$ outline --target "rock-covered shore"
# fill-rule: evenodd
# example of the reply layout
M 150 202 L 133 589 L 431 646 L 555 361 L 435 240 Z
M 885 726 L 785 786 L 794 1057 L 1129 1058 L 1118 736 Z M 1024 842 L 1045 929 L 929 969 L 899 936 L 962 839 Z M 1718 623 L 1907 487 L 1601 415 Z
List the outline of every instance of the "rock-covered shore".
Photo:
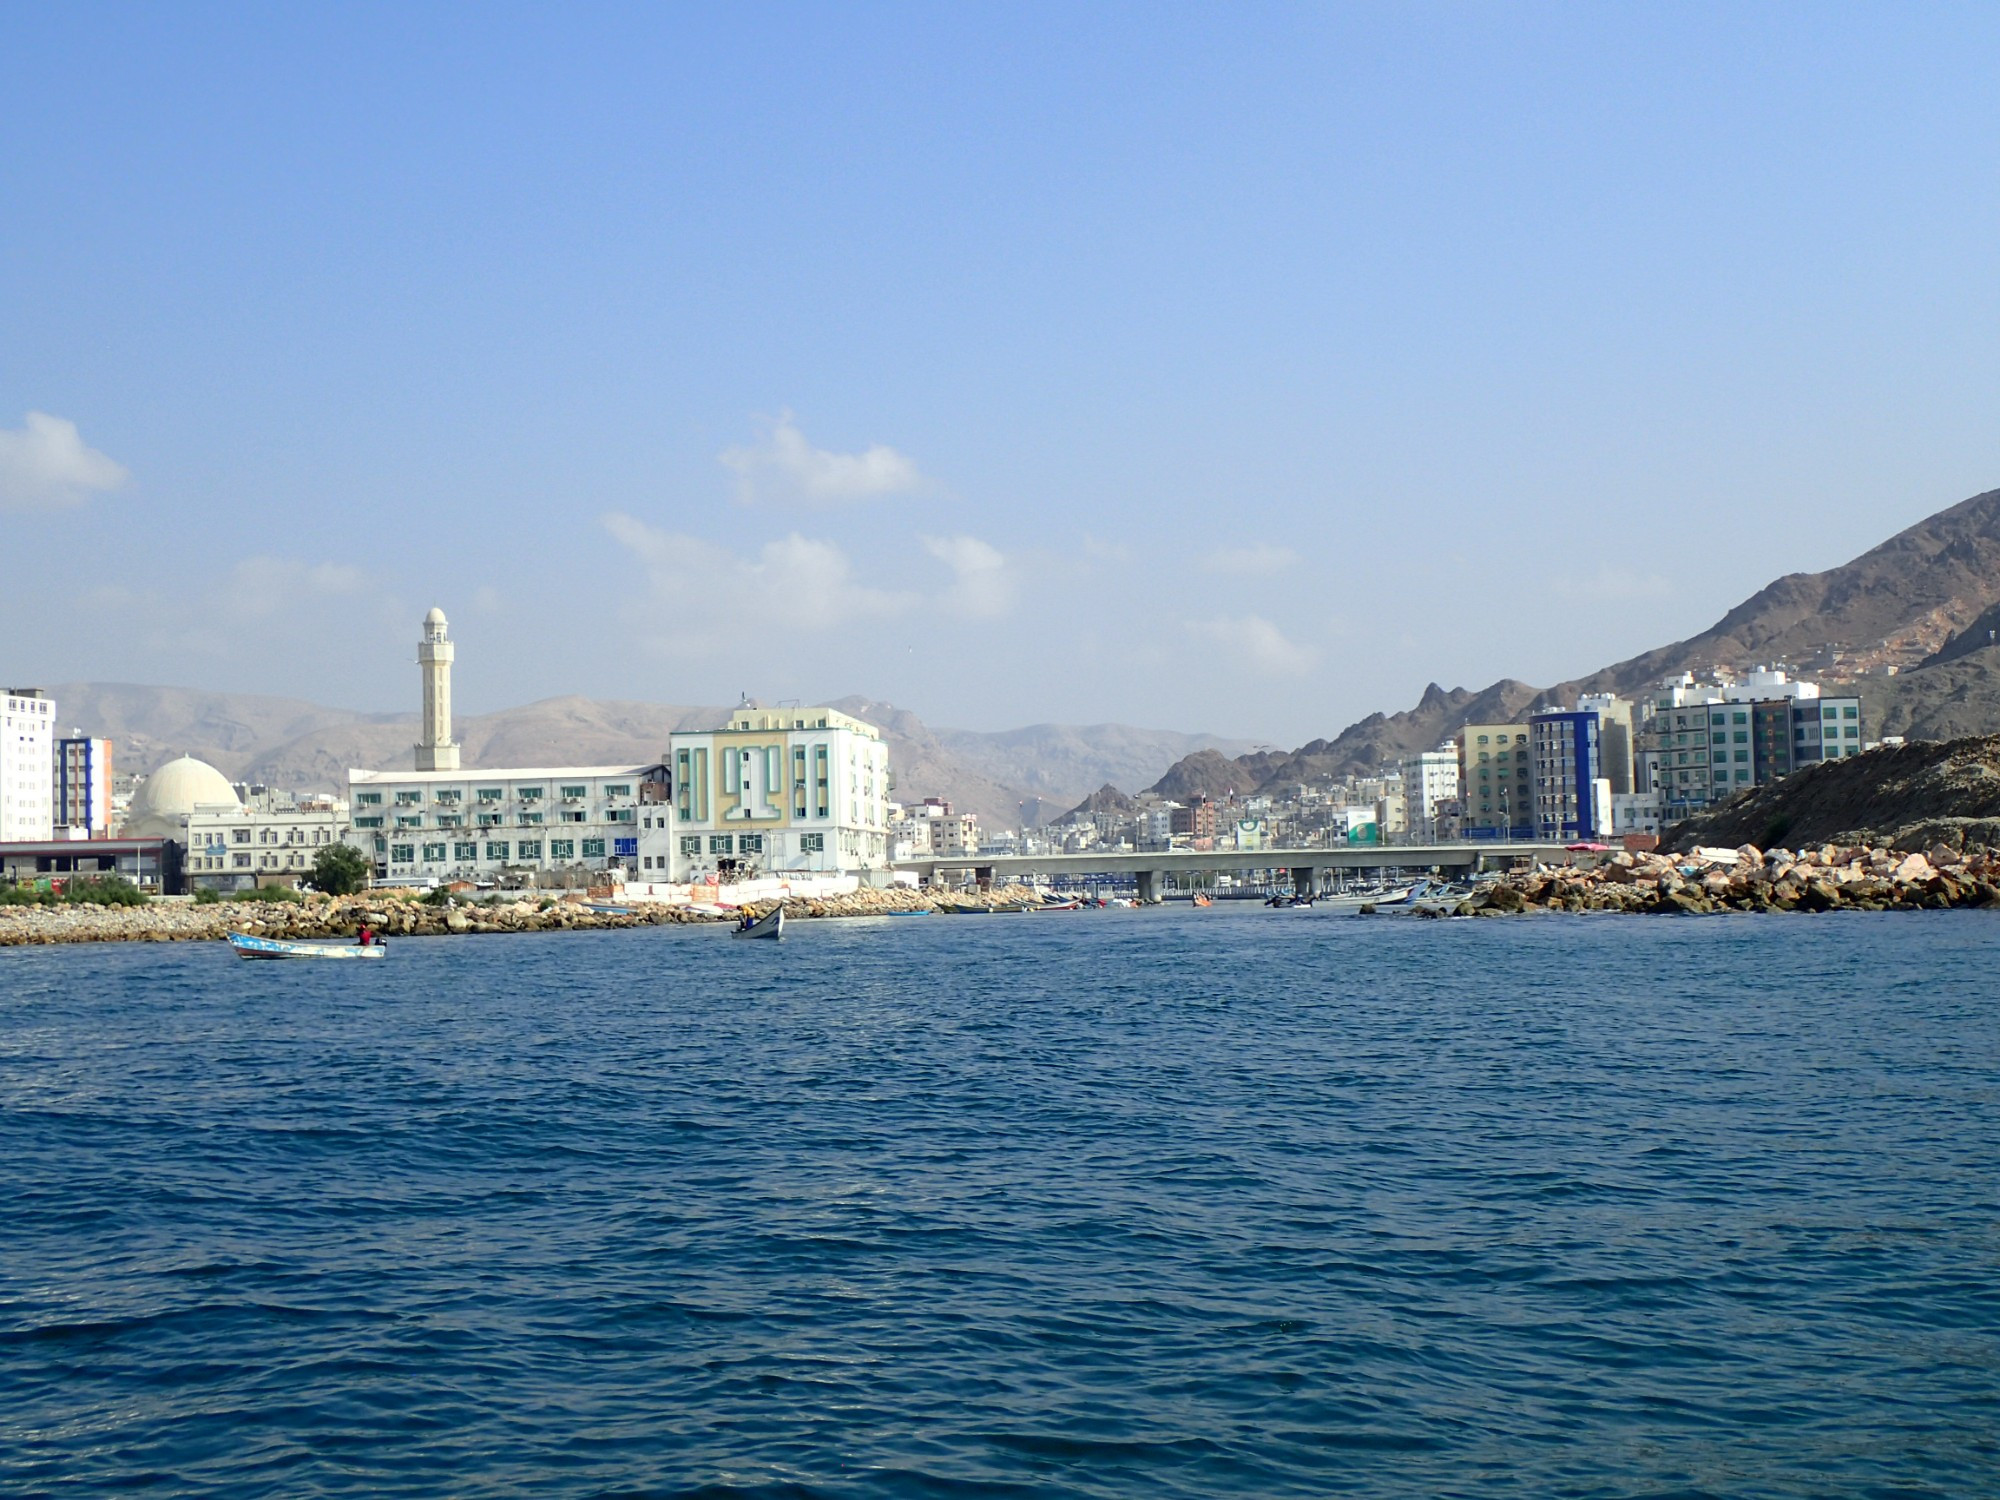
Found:
M 1732 850 L 1700 849 L 1688 854 L 1616 853 L 1593 866 L 1575 866 L 1509 875 L 1467 899 L 1454 914 L 1486 917 L 1533 911 L 1703 914 L 1730 911 L 1912 910 L 1963 907 L 2000 907 L 2000 853 L 1938 845 L 1924 852 L 1904 852 L 1872 845 L 1825 846 L 1797 851 L 1744 845 Z
M 377 890 L 361 897 L 313 897 L 303 902 L 221 902 L 210 904 L 158 901 L 131 908 L 76 905 L 0 907 L 0 946 L 133 941 L 158 942 L 220 940 L 233 931 L 282 940 L 328 940 L 354 937 L 364 921 L 384 937 L 593 930 L 734 921 L 736 914 L 657 904 L 633 905 L 624 912 L 594 911 L 581 902 L 538 896 L 444 906 Z M 928 893 L 904 888 L 881 890 L 865 888 L 846 895 L 787 903 L 787 920 L 879 916 L 890 911 L 936 908 L 936 899 Z M 1031 897 L 1025 889 L 1012 887 L 985 893 L 953 893 L 953 901 L 999 905 Z M 762 915 L 777 903 L 764 901 L 742 909 Z

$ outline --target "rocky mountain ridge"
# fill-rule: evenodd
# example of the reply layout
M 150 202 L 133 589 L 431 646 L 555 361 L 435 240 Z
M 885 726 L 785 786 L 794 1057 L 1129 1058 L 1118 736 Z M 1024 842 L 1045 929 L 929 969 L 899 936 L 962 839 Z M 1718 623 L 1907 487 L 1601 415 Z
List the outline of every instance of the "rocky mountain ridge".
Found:
M 1197 755 L 1177 764 L 1149 789 L 1169 797 L 1269 790 L 1288 784 L 1361 774 L 1436 745 L 1467 722 L 1511 721 L 1541 702 L 1571 702 L 1579 692 L 1639 693 L 1666 676 L 1780 663 L 1825 682 L 1847 684 L 1862 695 L 1870 732 L 1936 740 L 2000 728 L 2000 489 L 1971 497 L 1907 528 L 1848 563 L 1818 574 L 1785 574 L 1736 607 L 1706 631 L 1572 680 L 1540 688 L 1507 678 L 1476 692 L 1430 684 L 1416 705 L 1399 713 L 1369 715 L 1330 740 L 1315 740 L 1284 756 L 1262 751 L 1221 766 L 1213 755 Z

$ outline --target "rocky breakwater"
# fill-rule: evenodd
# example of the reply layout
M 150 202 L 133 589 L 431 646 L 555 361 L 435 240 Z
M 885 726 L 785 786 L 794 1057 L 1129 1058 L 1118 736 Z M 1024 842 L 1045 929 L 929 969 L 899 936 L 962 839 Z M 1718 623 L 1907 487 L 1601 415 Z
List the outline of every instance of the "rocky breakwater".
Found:
M 616 928 L 721 920 L 712 916 L 666 906 L 636 907 L 628 913 L 597 912 L 577 902 L 537 899 L 446 906 L 379 893 L 343 898 L 316 897 L 303 902 L 224 902 L 205 904 L 159 901 L 132 907 L 53 906 L 0 907 L 0 946 L 95 942 L 220 940 L 235 931 L 275 939 L 307 941 L 353 938 L 365 923 L 384 937 Z
M 1030 887 L 1013 885 L 986 891 L 953 891 L 945 895 L 904 885 L 885 889 L 864 887 L 843 895 L 785 902 L 788 920 L 830 918 L 880 917 L 893 912 L 937 911 L 944 900 L 958 906 L 983 905 L 993 910 L 1016 910 L 1025 905 L 1039 904 L 1040 898 Z M 760 916 L 772 909 L 778 902 L 764 900 L 741 909 Z
M 595 930 L 731 922 L 737 913 L 660 904 L 636 904 L 617 911 L 595 910 L 580 902 L 543 896 L 445 905 L 378 891 L 365 895 L 335 898 L 316 896 L 301 902 L 222 902 L 202 904 L 160 900 L 134 907 L 58 906 L 0 906 L 0 947 L 95 942 L 219 941 L 233 931 L 285 941 L 351 940 L 365 923 L 383 937 Z M 883 890 L 864 888 L 845 895 L 785 903 L 790 919 L 882 916 L 891 911 L 936 910 L 938 897 L 906 887 Z M 1008 909 L 1036 899 L 1025 886 L 988 892 L 953 893 L 951 900 Z M 777 903 L 764 901 L 740 909 L 761 915 Z
M 1461 903 L 1454 915 L 1493 916 L 1532 911 L 1702 914 L 1722 912 L 1940 909 L 1958 907 L 2000 907 L 2000 853 L 1938 845 L 1924 852 L 1904 852 L 1872 845 L 1826 846 L 1798 851 L 1742 846 L 1733 850 L 1701 849 L 1682 855 L 1616 853 L 1595 864 L 1508 875 Z

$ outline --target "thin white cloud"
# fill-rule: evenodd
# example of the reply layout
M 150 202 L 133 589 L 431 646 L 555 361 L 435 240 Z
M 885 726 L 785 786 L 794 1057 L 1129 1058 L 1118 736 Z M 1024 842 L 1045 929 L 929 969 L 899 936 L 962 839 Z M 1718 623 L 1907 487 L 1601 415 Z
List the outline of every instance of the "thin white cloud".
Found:
M 93 590 L 85 598 L 94 613 L 141 635 L 145 648 L 173 655 L 245 659 L 280 641 L 289 661 L 305 671 L 323 670 L 327 642 L 339 639 L 341 626 L 394 624 L 416 616 L 376 587 L 366 570 L 338 563 L 259 555 L 239 560 L 198 595 L 186 591 L 106 585 Z M 288 628 L 263 630 L 274 623 Z
M 928 537 L 921 538 L 926 551 L 953 570 L 954 581 L 944 593 L 942 603 L 968 618 L 989 619 L 1003 615 L 1014 605 L 1017 584 L 1007 558 L 988 543 L 970 536 Z
M 53 510 L 79 505 L 90 495 L 116 489 L 129 479 L 128 471 L 110 457 L 84 443 L 74 422 L 41 412 L 30 411 L 21 429 L 0 429 L 0 511 Z
M 1225 549 L 1209 554 L 1202 564 L 1207 571 L 1223 575 L 1253 577 L 1272 576 L 1294 567 L 1300 560 L 1298 554 L 1289 548 L 1267 544 L 1256 544 L 1244 547 Z
M 296 559 L 254 555 L 235 564 L 214 602 L 228 614 L 242 621 L 265 620 L 296 610 L 299 606 L 332 598 L 362 594 L 367 589 L 367 577 L 359 568 L 329 562 L 309 563 Z
M 927 485 L 914 460 L 890 446 L 875 444 L 858 453 L 841 453 L 814 447 L 799 428 L 791 411 L 784 411 L 772 424 L 764 439 L 755 445 L 726 447 L 717 460 L 737 475 L 738 501 L 748 504 L 761 500 L 832 504 L 917 492 Z
M 620 512 L 603 517 L 604 528 L 645 566 L 650 586 L 647 598 L 628 613 L 629 621 L 645 632 L 653 649 L 670 656 L 688 657 L 741 648 L 776 631 L 825 632 L 866 620 L 890 618 L 908 612 L 920 602 L 916 594 L 875 589 L 855 580 L 849 558 L 836 544 L 793 534 L 766 543 L 754 557 L 745 557 L 694 537 L 663 531 Z
M 1264 676 L 1285 676 L 1300 675 L 1310 670 L 1318 656 L 1312 648 L 1291 641 L 1273 623 L 1259 616 L 1242 616 L 1187 622 L 1186 627 L 1190 634 L 1221 649 L 1233 664 Z

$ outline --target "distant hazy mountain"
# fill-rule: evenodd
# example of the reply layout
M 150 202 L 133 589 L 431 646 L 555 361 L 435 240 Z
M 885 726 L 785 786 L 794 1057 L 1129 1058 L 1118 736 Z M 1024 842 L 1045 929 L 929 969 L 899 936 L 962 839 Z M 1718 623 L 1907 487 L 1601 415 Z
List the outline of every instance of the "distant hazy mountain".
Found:
M 63 725 L 114 739 L 114 763 L 119 770 L 144 772 L 184 753 L 208 761 L 234 779 L 304 790 L 344 788 L 347 768 L 407 766 L 418 730 L 417 714 L 369 715 L 289 699 L 142 685 L 72 683 L 51 687 Z M 1190 750 L 1216 747 L 1235 754 L 1248 742 L 1118 725 L 1044 725 L 994 733 L 930 728 L 912 713 L 875 700 L 847 697 L 829 705 L 878 726 L 889 746 L 900 800 L 943 795 L 996 828 L 1044 821 L 1104 782 L 1149 782 Z M 664 755 L 671 731 L 718 724 L 730 710 L 715 706 L 687 706 L 560 697 L 454 722 L 467 768 L 650 761 Z
M 1569 701 L 1580 691 L 1638 693 L 1665 676 L 1720 667 L 1739 672 L 1760 664 L 1782 663 L 1823 681 L 1858 683 L 1872 732 L 1936 739 L 2000 731 L 2000 542 L 2000 489 L 1973 497 L 1917 523 L 1850 562 L 1822 573 L 1785 575 L 1736 607 L 1706 632 L 1543 690 L 1508 678 L 1476 693 L 1431 684 L 1415 707 L 1393 715 L 1370 715 L 1329 740 L 1316 740 L 1288 755 L 1243 755 L 1225 767 L 1212 756 L 1192 756 L 1175 765 L 1154 787 L 1169 797 L 1232 786 L 1238 791 L 1361 772 L 1431 747 L 1467 722 L 1508 720 L 1544 700 Z

